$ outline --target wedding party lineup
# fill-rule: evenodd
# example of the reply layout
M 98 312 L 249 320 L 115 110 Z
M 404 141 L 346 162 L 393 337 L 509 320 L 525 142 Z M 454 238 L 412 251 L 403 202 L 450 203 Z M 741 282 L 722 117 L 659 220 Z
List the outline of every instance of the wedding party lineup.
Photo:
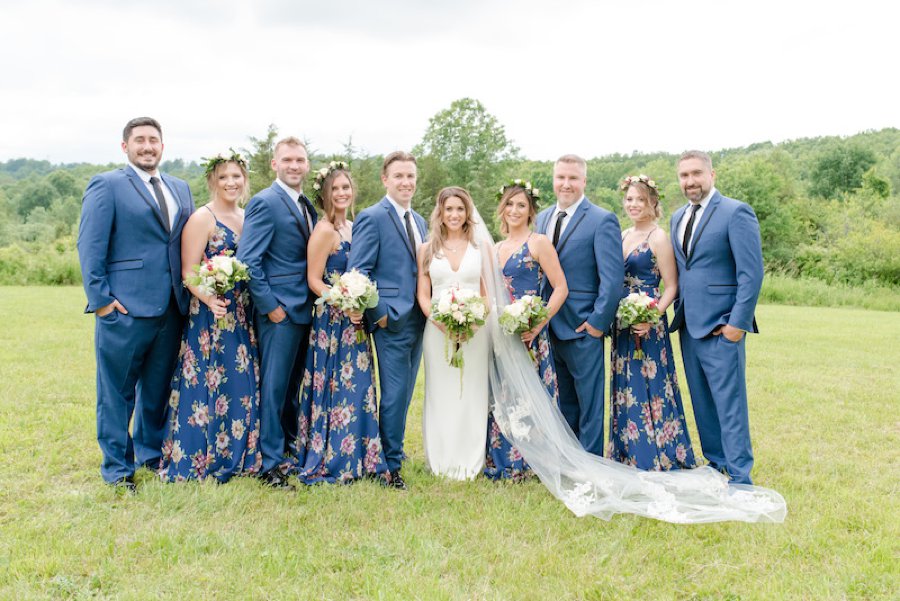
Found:
M 247 158 L 232 150 L 203 159 L 209 200 L 197 204 L 187 183 L 160 170 L 164 144 L 163 126 L 150 116 L 129 120 L 121 134 L 125 167 L 93 176 L 84 193 L 76 243 L 89 314 L 94 314 L 97 432 L 103 481 L 126 495 L 137 493 L 136 470 L 149 470 L 164 482 L 215 481 L 249 476 L 286 494 L 305 485 L 347 485 L 364 478 L 382 484 L 385 494 L 416 494 L 416 485 L 404 478 L 406 420 L 421 367 L 425 384 L 421 426 L 426 469 L 445 479 L 519 482 L 536 478 L 573 513 L 608 519 L 622 512 L 674 523 L 733 521 L 783 523 L 788 509 L 781 494 L 754 482 L 746 367 L 747 337 L 758 332 L 755 314 L 764 274 L 759 221 L 750 205 L 716 188 L 716 170 L 709 155 L 696 149 L 681 153 L 673 173 L 621 174 L 621 201 L 626 223 L 585 196 L 589 163 L 577 154 L 563 154 L 552 165 L 553 204 L 541 204 L 551 194 L 522 177 L 496 182 L 495 214 L 482 215 L 464 186 L 441 188 L 426 215 L 412 209 L 420 167 L 416 155 L 400 150 L 385 155 L 381 171 L 384 197 L 357 212 L 357 187 L 349 164 L 338 160 L 314 166 L 302 139 L 290 135 L 275 141 L 271 161 L 275 181 L 251 197 Z M 660 178 L 677 180 L 685 201 L 671 216 L 668 232 L 661 224 Z M 680 382 L 670 334 L 677 331 L 686 382 Z M 687 391 L 699 440 L 688 434 Z

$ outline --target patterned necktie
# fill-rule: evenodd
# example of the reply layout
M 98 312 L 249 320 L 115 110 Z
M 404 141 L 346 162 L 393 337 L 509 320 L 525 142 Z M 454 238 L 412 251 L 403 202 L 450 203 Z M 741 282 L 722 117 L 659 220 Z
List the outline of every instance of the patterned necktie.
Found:
M 406 230 L 411 247 L 415 253 L 416 245 L 415 238 L 411 222 L 411 216 L 410 211 L 405 211 L 404 218 Z
M 160 179 L 152 175 L 150 182 L 154 190 L 154 194 L 156 198 L 167 231 L 171 231 L 170 218 L 167 203 L 162 189 Z
M 692 235 L 696 215 L 701 205 L 699 204 L 693 204 L 691 208 L 691 213 L 688 221 L 685 230 L 682 242 L 682 249 L 686 257 L 688 254 L 689 243 Z
M 558 243 L 560 236 L 564 220 L 567 215 L 566 211 L 560 211 L 557 216 L 552 241 L 555 248 Z

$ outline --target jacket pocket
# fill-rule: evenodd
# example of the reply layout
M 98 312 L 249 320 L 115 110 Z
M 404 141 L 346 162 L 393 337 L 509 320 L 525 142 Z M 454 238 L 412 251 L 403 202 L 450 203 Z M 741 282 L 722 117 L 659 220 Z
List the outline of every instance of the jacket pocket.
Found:
M 270 283 L 282 283 L 292 281 L 299 281 L 305 273 L 301 272 L 298 272 L 291 274 L 286 274 L 269 276 Z
M 143 259 L 133 259 L 131 260 L 125 260 L 110 262 L 107 266 L 107 271 L 109 272 L 126 270 L 139 269 L 143 268 Z
M 710 284 L 712 285 L 707 285 L 707 292 L 710 294 L 736 294 L 737 285 L 714 285 Z
M 399 288 L 378 288 L 378 292 L 380 297 L 395 297 L 399 296 Z

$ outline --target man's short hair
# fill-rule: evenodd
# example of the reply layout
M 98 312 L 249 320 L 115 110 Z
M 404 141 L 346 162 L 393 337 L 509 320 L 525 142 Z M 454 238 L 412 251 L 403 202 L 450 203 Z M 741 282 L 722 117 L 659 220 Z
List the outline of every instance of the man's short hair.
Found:
M 304 142 L 298 138 L 294 136 L 288 136 L 277 141 L 273 149 L 273 157 L 277 152 L 278 148 L 283 145 L 294 146 L 298 146 L 303 148 L 308 154 L 308 150 Z
M 557 159 L 556 164 L 560 163 L 577 164 L 587 173 L 587 164 L 585 160 L 578 155 L 574 154 L 566 154 L 561 156 Z
M 394 151 L 387 155 L 384 160 L 381 175 L 387 175 L 387 171 L 390 164 L 400 161 L 407 162 L 411 162 L 417 165 L 416 158 L 410 153 L 403 151 Z
M 697 159 L 702 161 L 711 172 L 712 170 L 712 161 L 710 156 L 705 152 L 698 150 L 689 150 L 682 153 L 678 161 L 678 164 L 686 160 L 693 159 Z
M 162 130 L 158 121 L 150 117 L 139 117 L 130 120 L 125 126 L 123 130 L 123 141 L 127 142 L 132 132 L 136 127 L 149 126 L 156 128 L 159 133 L 160 139 L 162 141 Z

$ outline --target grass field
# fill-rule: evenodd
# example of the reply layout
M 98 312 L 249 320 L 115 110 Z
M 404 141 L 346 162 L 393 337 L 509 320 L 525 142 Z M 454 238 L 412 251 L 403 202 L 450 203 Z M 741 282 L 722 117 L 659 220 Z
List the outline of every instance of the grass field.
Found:
M 414 399 L 408 429 L 407 493 L 390 491 L 368 482 L 348 487 L 313 487 L 290 493 L 267 489 L 254 480 L 238 480 L 225 485 L 164 485 L 142 470 L 136 497 L 122 496 L 103 484 L 98 471 L 100 453 L 95 440 L 93 318 L 84 314 L 81 288 L 0 288 L 0 437 L 0 599 L 239 599 L 897 599 L 900 583 L 900 313 L 762 305 L 757 312 L 762 333 L 748 342 L 748 372 L 757 483 L 782 492 L 790 510 L 784 525 L 723 524 L 678 526 L 622 514 L 609 521 L 575 517 L 537 482 L 514 484 L 444 482 L 426 473 L 421 442 L 421 388 Z

